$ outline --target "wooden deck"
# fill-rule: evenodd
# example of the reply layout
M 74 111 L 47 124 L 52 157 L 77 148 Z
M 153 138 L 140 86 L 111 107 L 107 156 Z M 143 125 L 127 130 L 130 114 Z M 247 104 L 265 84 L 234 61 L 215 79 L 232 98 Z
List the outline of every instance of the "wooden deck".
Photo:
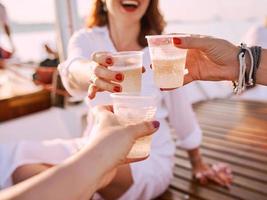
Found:
M 230 190 L 219 187 L 212 184 L 204 187 L 192 181 L 190 166 L 186 153 L 178 148 L 176 152 L 176 157 L 174 173 L 174 178 L 167 192 L 161 196 L 158 200 L 174 200 L 183 199 L 194 200 L 198 199 L 203 200 L 258 200 L 267 200 L 267 104 L 257 102 L 245 101 L 217 100 L 199 103 L 194 106 L 199 122 L 204 134 L 201 149 L 205 160 L 210 163 L 219 162 L 226 162 L 233 168 L 234 180 Z

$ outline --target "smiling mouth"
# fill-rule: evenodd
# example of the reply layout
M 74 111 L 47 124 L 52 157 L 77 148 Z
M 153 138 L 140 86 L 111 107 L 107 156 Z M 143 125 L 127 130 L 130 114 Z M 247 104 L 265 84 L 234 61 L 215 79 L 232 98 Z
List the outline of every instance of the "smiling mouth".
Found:
M 121 2 L 122 8 L 123 6 L 126 10 L 131 11 L 132 11 L 138 8 L 139 4 L 139 2 L 135 0 L 122 0 Z

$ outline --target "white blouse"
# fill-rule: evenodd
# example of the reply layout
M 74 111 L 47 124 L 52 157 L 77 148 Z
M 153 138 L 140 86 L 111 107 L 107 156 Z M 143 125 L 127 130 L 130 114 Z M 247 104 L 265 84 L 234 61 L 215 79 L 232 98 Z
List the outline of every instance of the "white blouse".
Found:
M 194 149 L 200 145 L 202 137 L 202 133 L 200 129 L 190 103 L 186 98 L 186 94 L 182 88 L 169 92 L 162 92 L 153 84 L 153 75 L 152 71 L 149 67 L 151 62 L 150 60 L 148 48 L 143 48 L 144 55 L 143 64 L 146 68 L 146 72 L 143 76 L 142 85 L 142 92 L 151 91 L 155 91 L 161 100 L 158 109 L 156 117 L 158 119 L 168 118 L 171 125 L 177 134 L 178 142 L 181 147 L 185 149 Z M 59 66 L 59 69 L 62 79 L 64 85 L 71 95 L 76 97 L 83 98 L 87 96 L 87 92 L 85 91 L 75 90 L 70 87 L 68 80 L 68 75 L 71 70 L 71 64 L 74 60 L 79 58 L 90 59 L 90 55 L 94 52 L 101 51 L 117 52 L 110 38 L 107 27 L 97 27 L 92 29 L 83 29 L 75 33 L 70 40 L 68 48 L 68 57 L 67 61 Z M 108 92 L 101 92 L 103 93 L 98 93 L 95 99 L 90 101 L 88 105 L 92 106 L 102 104 L 106 104 L 111 102 Z

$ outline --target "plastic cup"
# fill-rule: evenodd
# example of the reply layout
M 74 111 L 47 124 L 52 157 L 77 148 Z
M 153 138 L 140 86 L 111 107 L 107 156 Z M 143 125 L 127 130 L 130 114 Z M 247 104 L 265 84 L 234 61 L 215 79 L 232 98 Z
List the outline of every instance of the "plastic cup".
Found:
M 131 92 L 140 93 L 141 89 L 142 77 L 143 54 L 143 52 L 141 51 L 123 51 L 121 52 L 113 53 L 112 56 L 113 60 L 113 64 L 109 69 L 113 71 L 117 71 L 123 73 L 124 75 L 124 79 L 120 84 L 122 87 L 122 92 Z
M 151 96 L 138 94 L 128 93 L 114 93 L 110 95 L 113 100 L 113 106 L 114 112 L 117 117 L 119 121 L 122 125 L 129 125 L 134 124 L 145 121 L 151 121 L 154 119 L 157 107 L 157 100 L 156 96 Z M 151 146 L 152 136 L 147 136 L 140 138 L 136 141 L 126 159 L 134 159 L 143 158 L 149 156 Z
M 174 46 L 172 40 L 173 37 L 183 37 L 187 35 L 183 34 L 177 34 L 175 35 L 158 35 L 146 36 L 148 43 L 152 65 L 154 80 L 155 84 L 160 88 L 175 88 L 183 86 L 185 70 L 185 63 L 187 51 L 186 49 L 181 49 Z

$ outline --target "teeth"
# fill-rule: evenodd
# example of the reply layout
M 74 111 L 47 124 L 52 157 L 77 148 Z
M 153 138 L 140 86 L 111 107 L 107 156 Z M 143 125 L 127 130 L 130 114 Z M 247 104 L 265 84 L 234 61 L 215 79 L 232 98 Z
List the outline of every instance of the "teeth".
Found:
M 134 0 L 125 0 L 121 2 L 123 3 L 121 4 L 128 6 L 138 6 L 138 2 Z

